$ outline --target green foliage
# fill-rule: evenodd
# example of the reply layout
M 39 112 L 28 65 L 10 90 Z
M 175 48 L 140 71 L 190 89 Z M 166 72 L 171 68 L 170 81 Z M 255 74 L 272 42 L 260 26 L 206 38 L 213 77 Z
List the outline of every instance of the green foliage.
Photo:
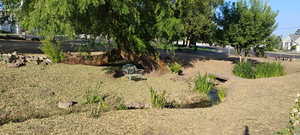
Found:
M 109 105 L 103 101 L 102 101 L 98 103 L 96 107 L 92 106 L 91 108 L 91 112 L 90 112 L 89 116 L 93 118 L 98 118 L 100 117 L 102 113 L 109 111 Z
M 165 96 L 165 91 L 162 93 L 158 93 L 154 88 L 150 88 L 150 95 L 152 107 L 157 108 L 161 108 L 159 109 L 163 108 L 168 104 Z
M 56 63 L 61 62 L 64 58 L 64 54 L 61 48 L 61 44 L 58 42 L 47 41 L 43 41 L 43 46 L 42 44 L 41 50 L 42 50 L 44 54 L 48 55 L 52 61 L 52 62 Z
M 253 67 L 253 64 L 249 62 L 241 62 L 243 63 L 239 63 L 234 66 L 233 73 L 237 76 L 244 78 L 251 79 L 255 79 L 255 71 Z
M 272 63 L 261 63 L 256 65 L 256 69 L 255 74 L 256 78 L 263 78 L 274 77 L 283 76 L 284 74 L 284 67 L 279 63 L 274 62 Z
M 233 3 L 227 2 L 220 8 L 220 11 L 216 17 L 216 21 L 219 27 L 219 36 L 218 37 L 222 44 L 228 44 L 232 45 L 240 56 L 243 54 L 247 56 L 251 48 L 264 43 L 268 37 L 269 38 L 277 26 L 276 23 L 276 19 L 277 13 L 273 11 L 269 5 L 265 3 L 260 0 L 239 0 Z
M 224 89 L 223 88 L 219 88 L 217 92 L 218 96 L 220 102 L 223 102 L 225 100 L 226 94 Z
M 100 82 L 98 83 L 97 83 L 95 87 L 90 89 L 90 90 L 87 91 L 86 98 L 84 104 L 98 104 L 102 102 L 104 102 L 104 97 L 101 92 L 102 91 L 101 89 L 101 85 L 104 83 Z
M 289 115 L 289 122 L 288 127 L 278 132 L 276 132 L 276 135 L 296 135 L 300 134 L 300 94 L 297 94 L 296 100 L 295 101 L 295 105 L 293 106 Z
M 195 82 L 195 86 L 194 90 L 200 93 L 201 94 L 205 94 L 207 95 L 213 87 L 214 85 L 211 81 L 213 80 L 211 76 L 207 75 L 201 76 L 202 75 L 198 75 L 196 80 Z
M 181 65 L 176 62 L 175 62 L 171 64 L 170 63 L 169 67 L 172 73 L 179 73 L 181 71 L 182 67 Z
M 295 105 L 293 106 L 289 116 L 289 122 L 288 129 L 291 134 L 300 134 L 300 94 L 298 94 L 295 101 Z
M 23 1 L 23 5 L 20 0 L 3 0 L 5 4 L 10 6 L 17 16 L 23 28 L 46 38 L 47 39 L 53 39 L 57 35 L 65 35 L 73 39 L 76 35 L 83 34 L 90 35 L 93 37 L 102 36 L 106 36 L 116 41 L 118 49 L 120 49 L 125 52 L 140 55 L 153 55 L 154 49 L 150 42 L 155 40 L 160 33 L 165 33 L 169 36 L 173 35 L 174 31 L 177 27 L 180 21 L 173 17 L 174 13 L 173 8 L 173 2 L 169 0 L 127 0 L 123 1 L 117 0 L 50 0 L 43 1 L 35 0 Z
M 275 135 L 294 135 L 292 134 L 291 134 L 287 128 L 284 129 L 280 131 L 275 133 Z
M 220 4 L 223 3 L 223 0 L 176 0 L 175 5 L 175 17 L 176 17 L 181 20 L 180 22 L 183 28 L 178 30 L 180 31 L 175 35 L 175 39 L 183 39 L 190 42 L 188 43 L 194 43 L 197 41 L 208 43 L 212 43 L 214 39 L 215 29 L 216 31 L 216 26 L 214 22 L 213 23 L 213 18 L 215 11 L 216 7 Z M 187 42 L 186 43 L 185 45 L 187 45 Z
M 274 62 L 272 63 L 260 63 L 255 65 L 249 62 L 241 62 L 243 63 L 239 63 L 234 66 L 233 72 L 235 75 L 240 77 L 249 79 L 262 78 L 276 77 L 284 75 L 284 67 L 279 63 Z
M 274 35 L 270 36 L 270 37 L 266 39 L 265 43 L 266 47 L 265 45 L 265 50 L 270 51 L 274 51 L 276 49 L 280 49 L 281 45 L 281 37 L 279 36 Z

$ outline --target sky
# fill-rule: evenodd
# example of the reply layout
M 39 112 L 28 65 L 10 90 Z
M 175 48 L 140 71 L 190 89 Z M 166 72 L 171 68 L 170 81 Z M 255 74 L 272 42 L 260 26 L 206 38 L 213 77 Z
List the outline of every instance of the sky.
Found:
M 300 0 L 267 0 L 269 4 L 272 8 L 274 11 L 278 11 L 279 13 L 277 17 L 277 20 L 278 26 L 274 33 L 275 34 L 281 36 L 286 36 L 290 34 L 294 34 L 297 29 L 300 29 Z M 237 1 L 235 0 L 225 0 L 228 1 Z

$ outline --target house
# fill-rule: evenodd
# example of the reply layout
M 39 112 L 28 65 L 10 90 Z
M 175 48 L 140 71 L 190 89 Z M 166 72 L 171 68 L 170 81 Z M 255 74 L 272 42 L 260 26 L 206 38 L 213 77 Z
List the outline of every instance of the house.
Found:
M 294 34 L 292 34 L 286 37 L 282 38 L 282 49 L 285 50 L 300 52 L 300 29 Z

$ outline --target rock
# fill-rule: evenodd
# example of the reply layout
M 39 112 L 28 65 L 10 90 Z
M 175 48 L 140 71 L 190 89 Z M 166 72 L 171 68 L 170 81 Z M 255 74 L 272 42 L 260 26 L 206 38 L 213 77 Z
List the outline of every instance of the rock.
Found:
M 128 103 L 130 104 L 125 104 L 125 106 L 129 109 L 141 109 L 150 108 L 151 105 L 147 104 L 139 103 Z
M 77 104 L 77 102 L 71 101 L 67 102 L 59 102 L 58 104 L 58 108 L 65 109 L 67 109 Z
M 7 65 L 9 68 L 17 68 L 25 65 L 25 62 L 21 60 L 17 60 L 15 63 L 11 63 Z
M 136 66 L 132 64 L 127 64 L 122 67 L 122 72 L 125 74 L 135 74 L 138 70 Z
M 18 68 L 19 66 L 15 63 L 10 63 L 12 64 L 8 64 L 7 67 L 10 68 Z

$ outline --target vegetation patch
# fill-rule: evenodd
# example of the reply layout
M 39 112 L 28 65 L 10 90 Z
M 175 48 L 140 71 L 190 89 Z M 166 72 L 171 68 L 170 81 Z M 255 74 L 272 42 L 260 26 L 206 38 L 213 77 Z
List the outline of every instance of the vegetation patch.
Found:
M 177 73 L 178 74 L 182 72 L 182 65 L 178 64 L 180 63 L 175 62 L 173 64 L 172 62 L 169 66 L 170 69 L 172 73 Z
M 157 108 L 161 108 L 159 109 L 166 107 L 167 103 L 168 105 L 167 100 L 165 96 L 166 92 L 165 91 L 161 93 L 158 93 L 154 88 L 150 88 L 150 92 L 151 100 L 152 107 Z
M 296 135 L 300 134 L 300 94 L 298 94 L 296 100 L 295 99 L 295 104 L 292 108 L 290 113 L 289 114 L 289 122 L 287 128 L 284 129 L 276 133 L 278 135 Z
M 269 63 L 265 63 L 253 64 L 250 62 L 241 62 L 243 63 L 239 63 L 234 66 L 233 73 L 237 76 L 244 78 L 250 79 L 261 78 L 265 78 L 282 76 L 285 74 L 283 65 L 279 63 L 275 62 Z
M 43 52 L 44 53 L 49 56 L 52 61 L 52 62 L 56 63 L 61 62 L 64 58 L 65 57 L 63 52 L 61 48 L 61 44 L 59 42 L 45 41 L 44 41 L 42 46 L 41 49 Z
M 195 87 L 194 89 L 195 91 L 200 93 L 201 94 L 205 94 L 207 95 L 214 86 L 213 82 L 212 84 L 213 76 L 205 75 L 204 76 L 198 75 L 196 80 L 195 83 Z

